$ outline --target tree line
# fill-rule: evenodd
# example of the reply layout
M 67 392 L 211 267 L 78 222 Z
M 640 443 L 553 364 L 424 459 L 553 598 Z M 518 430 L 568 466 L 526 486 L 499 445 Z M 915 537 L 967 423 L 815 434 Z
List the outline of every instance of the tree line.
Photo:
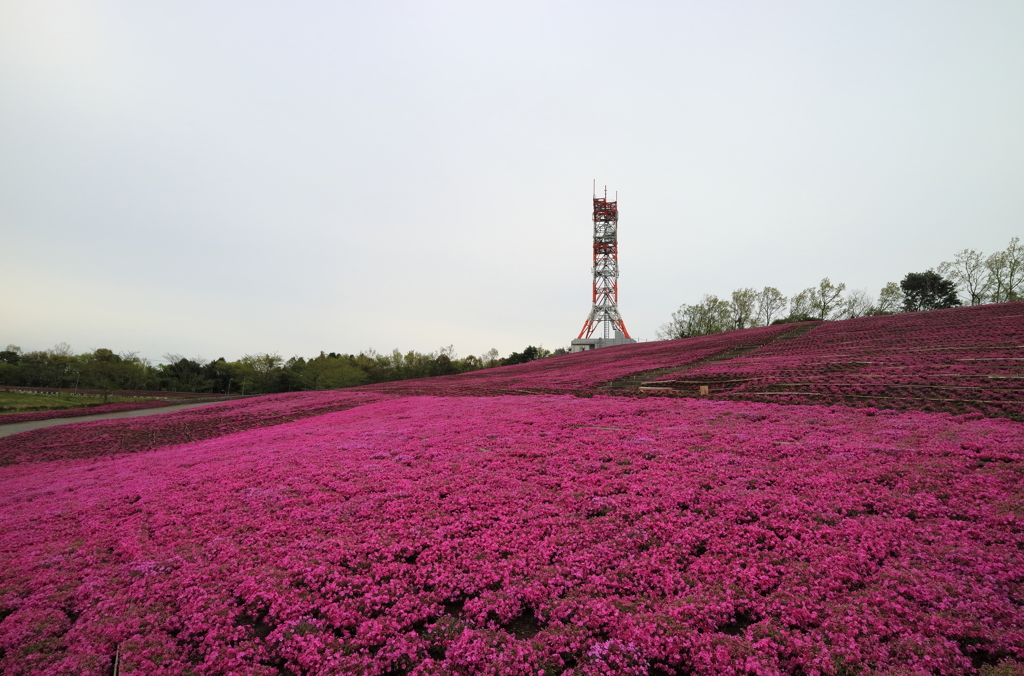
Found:
M 908 273 L 900 283 L 888 282 L 875 298 L 862 288 L 848 291 L 845 283 L 833 283 L 828 276 L 815 285 L 788 297 L 774 287 L 736 289 L 728 299 L 706 293 L 696 305 L 683 304 L 656 333 L 661 340 L 713 334 L 731 330 L 785 323 L 816 320 L 825 321 L 904 312 L 913 312 L 967 305 L 1008 302 L 1020 299 L 1024 280 L 1024 248 L 1014 236 L 1006 250 L 987 255 L 972 249 L 963 249 L 953 259 L 923 272 Z
M 383 355 L 371 349 L 357 354 L 323 353 L 309 359 L 296 356 L 286 360 L 278 354 L 262 353 L 247 355 L 238 360 L 189 358 L 179 354 L 163 354 L 164 363 L 155 364 L 133 352 L 116 353 L 106 347 L 77 355 L 65 342 L 51 349 L 27 352 L 12 344 L 0 352 L 0 385 L 112 391 L 122 390 L 241 394 L 255 394 L 332 389 L 430 376 L 455 374 L 503 365 L 527 362 L 554 354 L 542 347 L 529 346 L 502 359 L 495 348 L 478 356 L 457 357 L 452 346 L 428 353 L 395 351 Z

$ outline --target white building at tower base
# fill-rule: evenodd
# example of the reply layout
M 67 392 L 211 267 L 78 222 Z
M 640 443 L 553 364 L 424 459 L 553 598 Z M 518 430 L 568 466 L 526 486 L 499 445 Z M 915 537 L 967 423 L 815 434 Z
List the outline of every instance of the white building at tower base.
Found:
M 637 343 L 636 340 L 625 336 L 622 332 L 615 330 L 613 338 L 603 338 L 599 337 L 587 338 L 579 338 L 571 340 L 571 352 L 576 353 L 610 346 Z

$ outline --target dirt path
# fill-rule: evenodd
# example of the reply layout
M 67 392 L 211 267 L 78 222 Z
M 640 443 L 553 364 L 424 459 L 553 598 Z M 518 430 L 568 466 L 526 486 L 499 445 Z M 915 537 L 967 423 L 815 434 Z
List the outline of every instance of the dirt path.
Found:
M 211 405 L 224 402 L 207 402 L 195 404 L 182 404 L 163 407 L 84 416 L 33 421 L 0 425 L 0 437 L 10 436 L 22 432 L 58 425 L 100 420 L 135 417 L 161 414 L 195 407 Z

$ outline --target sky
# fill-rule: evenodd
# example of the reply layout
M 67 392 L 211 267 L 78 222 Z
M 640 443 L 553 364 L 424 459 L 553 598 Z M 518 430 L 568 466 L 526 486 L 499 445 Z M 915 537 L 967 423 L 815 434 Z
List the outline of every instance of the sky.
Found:
M 504 355 L 538 343 L 551 350 L 575 339 L 590 309 L 592 185 L 619 197 L 620 310 L 632 337 L 648 341 L 679 305 L 743 287 L 775 286 L 789 296 L 824 278 L 876 294 L 885 283 L 937 265 L 964 248 L 995 252 L 1024 232 L 1024 5 L 1014 1 L 702 2 L 350 2 L 0 0 L 0 343 L 41 350 L 64 341 L 78 353 L 103 347 L 159 360 L 164 353 L 231 360 L 256 352 L 309 356 L 329 352 L 454 349 L 461 357 L 495 348 Z

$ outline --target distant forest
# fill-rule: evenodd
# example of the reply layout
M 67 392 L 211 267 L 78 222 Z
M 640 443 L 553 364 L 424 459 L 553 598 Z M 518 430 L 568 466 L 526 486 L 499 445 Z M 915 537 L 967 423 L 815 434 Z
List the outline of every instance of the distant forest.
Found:
M 822 321 L 854 318 L 863 316 L 922 311 L 960 306 L 1019 301 L 1024 281 L 1024 248 L 1014 236 L 1006 250 L 987 255 L 972 249 L 963 249 L 953 259 L 923 272 L 908 273 L 900 283 L 890 282 L 881 289 L 876 299 L 865 289 L 847 290 L 846 283 L 833 283 L 827 276 L 815 287 L 809 287 L 789 298 L 774 287 L 736 289 L 727 300 L 705 294 L 698 304 L 683 304 L 657 332 L 661 340 L 705 335 L 765 325 L 816 320 Z
M 371 350 L 356 355 L 324 353 L 310 359 L 295 357 L 285 360 L 279 355 L 266 353 L 247 355 L 236 361 L 228 361 L 223 358 L 210 361 L 173 354 L 164 355 L 165 363 L 155 365 L 133 353 L 116 353 L 108 348 L 76 355 L 68 344 L 62 343 L 49 350 L 25 352 L 12 344 L 0 353 L 0 385 L 35 387 L 69 388 L 110 392 L 126 390 L 253 394 L 332 389 L 430 376 L 455 374 L 503 365 L 527 362 L 554 354 L 541 347 L 530 346 L 501 359 L 494 348 L 480 356 L 456 357 L 451 346 L 427 354 L 416 352 L 381 354 Z

